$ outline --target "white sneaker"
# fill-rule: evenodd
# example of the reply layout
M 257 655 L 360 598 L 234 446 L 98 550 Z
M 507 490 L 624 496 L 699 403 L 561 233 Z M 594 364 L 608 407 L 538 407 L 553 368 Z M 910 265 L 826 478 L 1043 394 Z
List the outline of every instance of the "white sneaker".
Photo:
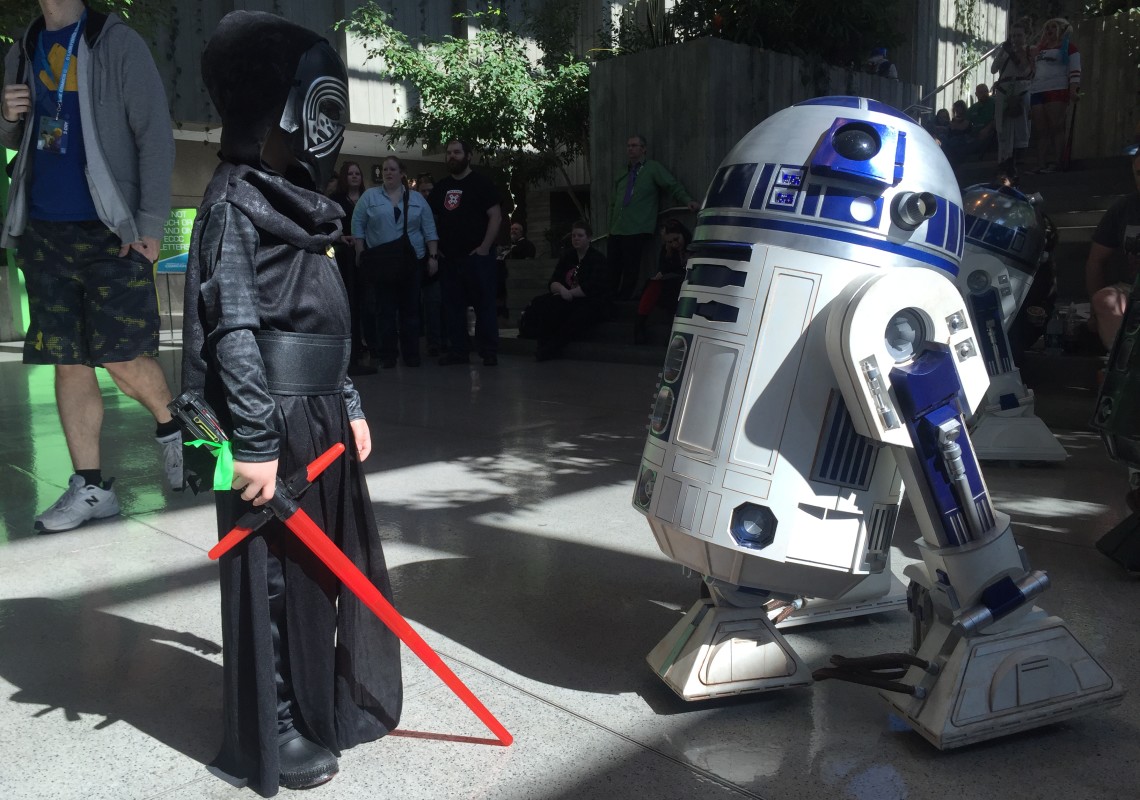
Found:
M 36 530 L 47 533 L 53 533 L 71 530 L 92 519 L 101 519 L 120 514 L 120 507 L 115 493 L 108 483 L 107 489 L 87 484 L 79 474 L 74 474 L 70 477 L 68 488 L 58 501 L 40 515 L 36 516 L 34 525 Z
M 164 469 L 167 480 L 174 491 L 182 491 L 185 487 L 185 483 L 183 463 L 183 449 L 181 432 L 177 431 L 164 437 L 156 437 L 156 441 L 162 446 L 164 458 Z

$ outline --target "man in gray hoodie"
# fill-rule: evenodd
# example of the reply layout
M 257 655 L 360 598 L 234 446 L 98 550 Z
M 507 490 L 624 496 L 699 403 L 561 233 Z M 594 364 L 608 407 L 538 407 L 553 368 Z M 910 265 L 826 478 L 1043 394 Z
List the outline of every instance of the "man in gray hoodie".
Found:
M 24 364 L 54 364 L 57 408 L 75 472 L 62 498 L 35 519 L 35 527 L 42 532 L 68 531 L 90 520 L 120 513 L 113 486 L 101 476 L 100 449 L 103 403 L 94 367 L 104 367 L 122 391 L 142 404 L 157 420 L 156 439 L 163 446 L 166 476 L 176 491 L 183 486 L 181 439 L 166 407 L 172 396 L 157 357 L 159 320 L 153 268 L 169 207 L 174 145 L 164 92 L 155 64 L 143 40 L 116 17 L 90 10 L 83 0 L 39 0 L 42 13 L 7 53 L 0 117 L 0 143 L 15 151 L 7 216 L 0 245 L 15 248 L 28 293 L 30 320 L 23 353 Z

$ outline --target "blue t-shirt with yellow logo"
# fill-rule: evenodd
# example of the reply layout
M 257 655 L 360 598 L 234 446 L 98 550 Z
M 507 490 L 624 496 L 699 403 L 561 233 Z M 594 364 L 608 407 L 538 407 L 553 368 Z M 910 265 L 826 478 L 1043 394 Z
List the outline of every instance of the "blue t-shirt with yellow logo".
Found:
M 34 219 L 53 221 L 74 221 L 97 220 L 98 216 L 85 176 L 87 162 L 82 133 L 78 95 L 78 41 L 77 28 L 84 23 L 80 21 L 59 30 L 41 32 L 32 63 L 35 73 L 37 101 L 30 121 L 35 127 L 29 216 Z M 72 54 L 65 78 L 62 105 L 57 114 L 57 87 L 74 35 Z

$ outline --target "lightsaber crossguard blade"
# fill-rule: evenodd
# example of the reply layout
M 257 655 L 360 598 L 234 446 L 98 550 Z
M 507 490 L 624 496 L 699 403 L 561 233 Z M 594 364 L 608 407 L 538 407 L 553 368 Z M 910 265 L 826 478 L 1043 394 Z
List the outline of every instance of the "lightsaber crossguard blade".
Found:
M 296 500 L 320 473 L 345 451 L 344 444 L 337 443 L 306 467 L 284 481 L 278 478 L 274 497 L 263 506 L 244 515 L 235 526 L 208 554 L 211 559 L 217 559 L 275 515 L 340 579 L 342 583 L 415 653 L 492 732 L 504 747 L 513 743 L 513 737 L 506 729 L 356 566 L 297 504 Z
M 287 513 L 297 509 L 295 501 L 301 497 L 317 477 L 346 450 L 344 444 L 337 442 L 307 466 L 297 471 L 285 480 L 277 479 L 274 498 L 265 505 L 248 512 L 239 519 L 232 530 L 208 552 L 209 559 L 215 560 L 227 552 L 276 514 Z M 282 505 L 280 511 L 275 506 L 275 502 Z M 277 495 L 281 495 L 280 502 Z

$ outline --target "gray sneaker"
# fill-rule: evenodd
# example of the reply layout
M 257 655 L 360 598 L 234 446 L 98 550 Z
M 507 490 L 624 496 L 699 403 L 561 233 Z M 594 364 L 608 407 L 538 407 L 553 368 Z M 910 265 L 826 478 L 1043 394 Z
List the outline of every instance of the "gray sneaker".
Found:
M 185 480 L 183 464 L 183 449 L 181 432 L 177 431 L 164 437 L 156 437 L 156 441 L 163 447 L 164 469 L 167 480 L 174 491 L 182 491 L 185 487 Z
M 46 533 L 53 533 L 71 530 L 92 519 L 101 519 L 120 514 L 120 507 L 116 495 L 109 482 L 106 488 L 86 484 L 81 475 L 75 474 L 70 477 L 68 488 L 56 503 L 35 518 L 34 529 Z

